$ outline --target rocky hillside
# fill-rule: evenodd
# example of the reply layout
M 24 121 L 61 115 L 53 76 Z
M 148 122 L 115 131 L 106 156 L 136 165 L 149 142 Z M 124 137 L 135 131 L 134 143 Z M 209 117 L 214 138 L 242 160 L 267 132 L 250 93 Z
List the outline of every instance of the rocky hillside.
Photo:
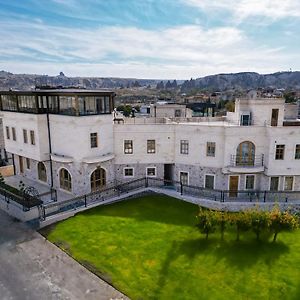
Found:
M 152 85 L 155 86 L 160 81 L 158 80 L 133 79 L 119 78 L 111 78 L 89 77 L 69 77 L 65 76 L 62 72 L 57 76 L 40 75 L 24 74 L 14 74 L 4 71 L 0 71 L 0 90 L 17 89 L 21 89 L 28 90 L 33 88 L 36 86 L 47 86 L 80 87 L 90 89 L 92 89 L 130 87 L 136 87 Z
M 187 92 L 194 88 L 203 89 L 223 91 L 233 89 L 243 90 L 263 88 L 283 88 L 300 89 L 300 72 L 281 72 L 270 74 L 266 74 L 264 75 L 252 72 L 245 72 L 241 73 L 225 74 L 212 75 L 187 81 L 184 82 L 181 87 L 182 91 Z
M 194 89 L 205 89 L 210 91 L 241 90 L 264 88 L 273 88 L 296 89 L 300 90 L 300 72 L 281 72 L 270 74 L 260 74 L 252 72 L 242 72 L 244 73 L 222 74 L 212 75 L 186 81 L 176 81 L 176 88 L 181 85 L 181 92 L 188 92 Z M 169 82 L 165 81 L 140 79 L 116 78 L 86 77 L 67 77 L 62 72 L 57 76 L 22 74 L 14 74 L 0 70 L 0 90 L 17 89 L 31 89 L 37 86 L 48 86 L 81 87 L 91 89 L 130 87 L 145 87 L 149 86 L 158 88 L 161 84 L 165 88 Z

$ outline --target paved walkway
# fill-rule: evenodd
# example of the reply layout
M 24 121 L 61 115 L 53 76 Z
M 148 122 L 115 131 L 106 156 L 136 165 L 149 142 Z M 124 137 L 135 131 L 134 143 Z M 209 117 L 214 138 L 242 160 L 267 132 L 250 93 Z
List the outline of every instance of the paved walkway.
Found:
M 123 295 L 112 287 L 87 270 L 58 248 L 44 239 L 40 234 L 26 227 L 26 225 L 16 221 L 0 210 L 0 300 L 42 300 L 55 299 L 64 300 L 68 299 L 73 300 L 93 300 L 128 299 Z
M 12 186 L 16 188 L 19 188 L 20 180 L 24 183 L 26 187 L 31 186 L 35 187 L 39 193 L 40 194 L 42 194 L 50 191 L 50 187 L 46 184 L 18 175 L 13 175 L 15 176 L 5 177 L 5 183 Z M 61 201 L 70 199 L 76 197 L 73 194 L 59 190 L 57 190 L 57 197 L 58 201 Z M 51 198 L 50 194 L 40 199 L 43 200 L 45 204 L 46 203 L 51 202 Z

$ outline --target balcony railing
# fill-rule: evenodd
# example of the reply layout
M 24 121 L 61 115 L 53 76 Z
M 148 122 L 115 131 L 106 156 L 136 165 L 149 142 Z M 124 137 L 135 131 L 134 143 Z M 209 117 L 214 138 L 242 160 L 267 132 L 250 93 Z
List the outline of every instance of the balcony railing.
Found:
M 231 155 L 230 162 L 230 166 L 233 167 L 260 167 L 264 165 L 264 156 L 262 153 L 261 155 L 249 156 Z

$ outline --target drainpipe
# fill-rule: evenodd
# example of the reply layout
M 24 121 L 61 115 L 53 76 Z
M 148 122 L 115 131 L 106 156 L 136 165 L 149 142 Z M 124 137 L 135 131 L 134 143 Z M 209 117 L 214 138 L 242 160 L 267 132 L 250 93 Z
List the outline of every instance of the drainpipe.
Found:
M 12 152 L 12 157 L 13 167 L 14 175 L 16 175 L 16 169 L 15 164 L 14 155 Z
M 51 135 L 50 129 L 49 114 L 49 103 L 48 96 L 46 96 L 47 102 L 47 110 L 46 114 L 47 120 L 48 140 L 49 148 L 49 153 L 50 171 L 51 189 L 53 188 L 53 170 L 51 154 L 52 152 Z

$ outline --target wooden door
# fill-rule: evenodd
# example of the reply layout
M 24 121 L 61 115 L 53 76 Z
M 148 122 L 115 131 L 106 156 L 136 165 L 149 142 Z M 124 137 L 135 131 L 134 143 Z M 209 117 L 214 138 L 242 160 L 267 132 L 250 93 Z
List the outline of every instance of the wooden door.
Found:
M 24 172 L 23 161 L 23 157 L 21 156 L 19 156 L 19 167 L 20 173 L 23 173 Z
M 278 119 L 279 109 L 272 109 L 271 124 L 271 126 L 277 126 L 278 124 Z
M 238 191 L 239 176 L 230 176 L 229 181 L 229 197 L 237 197 Z

